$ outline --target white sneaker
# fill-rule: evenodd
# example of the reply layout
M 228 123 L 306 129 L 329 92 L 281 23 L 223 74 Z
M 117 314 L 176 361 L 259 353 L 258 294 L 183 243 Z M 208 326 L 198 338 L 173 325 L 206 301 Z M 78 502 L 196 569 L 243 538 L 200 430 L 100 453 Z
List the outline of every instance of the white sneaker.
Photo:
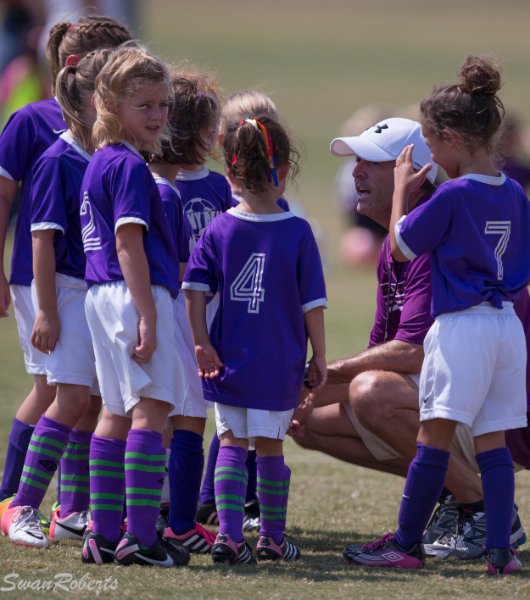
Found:
M 89 515 L 88 511 L 74 512 L 64 517 L 60 517 L 60 509 L 55 511 L 51 522 L 49 536 L 51 540 L 59 540 L 70 539 L 82 541 L 86 529 L 89 521 Z
M 17 506 L 6 510 L 2 518 L 2 530 L 9 538 L 12 543 L 29 547 L 44 548 L 48 548 L 48 541 L 42 530 L 38 511 L 34 508 L 30 506 Z

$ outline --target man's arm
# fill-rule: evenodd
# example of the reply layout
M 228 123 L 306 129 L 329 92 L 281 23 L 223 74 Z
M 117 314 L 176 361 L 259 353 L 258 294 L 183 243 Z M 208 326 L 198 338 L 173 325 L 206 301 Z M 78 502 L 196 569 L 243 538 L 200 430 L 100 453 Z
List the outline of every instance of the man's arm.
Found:
M 422 345 L 415 344 L 398 340 L 392 340 L 387 343 L 371 347 L 353 357 L 335 360 L 328 364 L 328 384 L 348 383 L 360 373 L 371 370 L 382 370 L 393 371 L 405 374 L 414 374 L 420 372 L 424 354 Z

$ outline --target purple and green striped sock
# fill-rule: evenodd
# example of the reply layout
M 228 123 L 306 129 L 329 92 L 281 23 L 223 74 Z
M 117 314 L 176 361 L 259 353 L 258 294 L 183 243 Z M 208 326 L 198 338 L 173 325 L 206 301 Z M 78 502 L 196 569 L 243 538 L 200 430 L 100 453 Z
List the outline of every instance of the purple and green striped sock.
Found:
M 90 445 L 89 469 L 90 473 L 90 506 L 93 532 L 101 534 L 109 542 L 117 542 L 121 535 L 121 526 L 125 495 L 125 482 L 124 461 L 126 442 L 121 440 L 102 438 L 93 434 Z
M 260 507 L 260 536 L 271 537 L 276 544 L 280 545 L 283 541 L 286 524 L 287 509 L 289 488 L 291 471 L 284 461 L 284 456 L 258 456 L 256 460 L 257 464 L 257 488 Z
M 17 494 L 10 506 L 23 506 L 27 505 L 38 508 L 43 500 L 52 478 L 57 469 L 67 443 L 70 432 L 70 428 L 42 414 L 37 424 L 30 440 Z
M 90 441 L 92 436 L 91 432 L 72 430 L 70 434 L 68 443 L 60 463 L 60 479 L 61 501 L 60 515 L 63 517 L 75 512 L 80 512 L 88 510 L 90 500 L 89 477 L 89 457 Z
M 128 524 L 128 532 L 138 538 L 140 544 L 148 548 L 152 546 L 157 541 L 156 523 L 160 509 L 160 502 L 165 473 L 166 452 L 162 442 L 162 433 L 150 430 L 131 429 L 128 436 L 125 454 L 126 501 Z
M 248 476 L 247 469 L 245 464 L 247 452 L 243 447 L 226 445 L 220 447 L 217 460 L 214 479 L 215 499 L 219 521 L 219 533 L 228 534 L 237 544 L 243 540 L 243 526 L 244 508 Z

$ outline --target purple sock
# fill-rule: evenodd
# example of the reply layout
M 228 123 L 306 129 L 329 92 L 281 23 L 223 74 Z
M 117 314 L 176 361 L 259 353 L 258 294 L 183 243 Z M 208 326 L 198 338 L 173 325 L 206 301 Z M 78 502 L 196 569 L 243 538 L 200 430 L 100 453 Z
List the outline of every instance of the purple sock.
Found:
M 72 430 L 69 437 L 69 441 L 60 463 L 60 480 L 61 500 L 60 515 L 64 517 L 74 512 L 88 511 L 90 499 L 89 478 L 89 451 L 92 432 Z
M 26 424 L 14 417 L 9 435 L 3 475 L 0 491 L 0 501 L 5 499 L 15 494 L 18 489 L 26 455 L 31 436 L 35 428 L 34 426 Z
M 38 509 L 43 499 L 53 475 L 56 471 L 69 438 L 70 428 L 42 414 L 37 424 L 30 440 L 17 494 L 10 506 L 23 506 L 28 505 Z
M 248 481 L 246 495 L 246 502 L 257 500 L 257 468 L 256 459 L 257 455 L 255 450 L 249 451 L 247 456 L 246 465 L 248 473 Z
M 421 543 L 424 530 L 426 526 L 443 488 L 449 460 L 449 452 L 437 449 L 417 443 L 417 453 L 409 467 L 398 518 L 399 527 L 395 535 L 397 543 L 405 550 L 412 548 L 417 543 Z
M 286 525 L 286 519 L 289 487 L 291 471 L 284 461 L 284 456 L 258 456 L 256 460 L 257 466 L 257 487 L 260 505 L 260 536 L 271 537 L 277 545 L 282 544 Z
M 510 544 L 510 538 L 512 523 L 512 517 L 514 501 L 514 468 L 509 448 L 502 447 L 477 454 L 476 459 L 480 468 L 484 495 L 486 522 L 486 551 L 495 548 L 508 548 Z
M 243 540 L 243 522 L 245 498 L 248 476 L 245 463 L 247 454 L 246 450 L 238 446 L 221 446 L 219 450 L 215 472 L 214 484 L 215 488 L 215 499 L 219 520 L 219 533 L 228 534 L 237 544 Z
M 169 461 L 170 509 L 169 516 L 169 525 L 176 535 L 183 534 L 195 527 L 197 506 L 204 462 L 203 437 L 189 430 L 175 430 L 170 445 L 171 451 Z
M 125 454 L 125 466 L 126 500 L 128 524 L 128 532 L 138 538 L 140 544 L 148 548 L 154 545 L 157 540 L 156 523 L 160 509 L 160 502 L 165 473 L 166 452 L 162 442 L 162 434 L 152 430 L 130 429 L 128 436 Z
M 214 433 L 210 444 L 207 463 L 200 492 L 200 502 L 204 504 L 216 501 L 215 500 L 214 483 L 214 475 L 218 453 L 219 452 L 220 442 L 216 433 Z
M 125 493 L 125 482 L 124 461 L 126 441 L 104 438 L 91 435 L 89 464 L 90 472 L 90 506 L 93 532 L 101 534 L 109 542 L 117 542 L 121 535 L 121 526 Z

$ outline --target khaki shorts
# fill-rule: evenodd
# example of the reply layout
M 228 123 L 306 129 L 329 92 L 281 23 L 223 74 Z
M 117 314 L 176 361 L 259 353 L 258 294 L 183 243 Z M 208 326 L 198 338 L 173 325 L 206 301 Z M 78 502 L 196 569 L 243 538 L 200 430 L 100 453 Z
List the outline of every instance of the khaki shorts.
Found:
M 366 429 L 359 421 L 354 412 L 349 402 L 343 403 L 346 411 L 359 436 L 367 448 L 376 459 L 380 461 L 392 460 L 404 457 L 400 454 L 375 434 Z M 407 375 L 413 381 L 416 386 L 419 386 L 419 380 L 420 374 Z

